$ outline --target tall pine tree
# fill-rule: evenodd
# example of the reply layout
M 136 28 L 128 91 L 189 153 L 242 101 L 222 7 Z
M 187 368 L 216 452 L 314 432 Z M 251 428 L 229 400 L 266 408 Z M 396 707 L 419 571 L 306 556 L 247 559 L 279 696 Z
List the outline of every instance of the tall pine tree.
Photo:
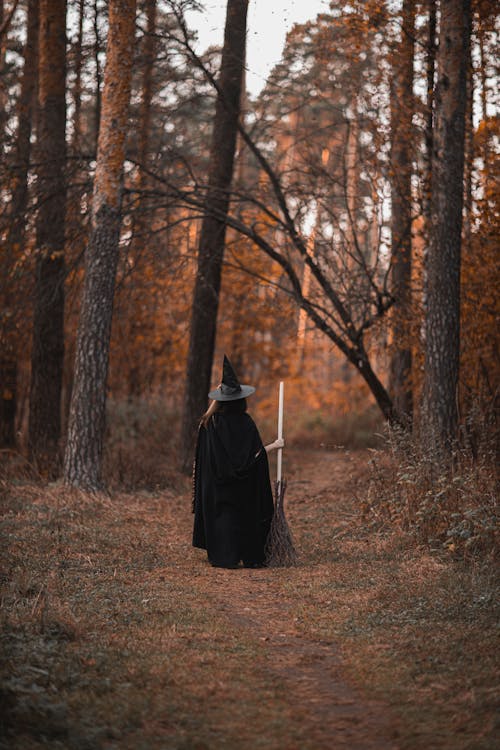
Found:
M 436 88 L 432 164 L 430 241 L 426 267 L 425 410 L 426 428 L 438 455 L 445 449 L 450 449 L 455 438 L 458 419 L 457 398 L 460 344 L 460 282 L 464 160 L 464 149 L 467 78 L 471 25 L 470 0 L 445 0 L 441 4 L 438 63 L 438 76 Z
M 123 170 L 128 121 L 134 43 L 136 0 L 111 0 L 109 7 L 109 27 L 106 54 L 106 61 L 92 207 L 92 221 L 91 234 L 86 252 L 84 289 L 79 321 L 75 367 L 64 468 L 65 482 L 89 491 L 97 491 L 102 488 L 101 471 L 105 421 L 106 391 L 114 292 L 122 214 Z
M 206 408 L 213 359 L 226 228 L 225 217 L 228 211 L 230 190 L 233 172 L 245 57 L 248 0 L 228 0 L 224 41 L 212 138 L 206 201 L 206 213 L 203 220 L 198 250 L 198 261 L 192 311 L 181 443 L 181 468 L 185 471 L 190 470 L 196 426 L 201 415 Z
M 61 422 L 61 397 L 64 353 L 64 296 L 65 262 L 64 254 L 66 201 L 66 142 L 65 138 L 66 116 L 65 92 L 66 80 L 66 0 L 40 0 L 39 59 L 38 99 L 39 103 L 37 142 L 37 187 L 38 209 L 36 232 L 37 251 L 31 365 L 31 378 L 29 432 L 30 454 L 42 472 L 54 476 L 58 471 L 58 457 Z
M 401 33 L 393 55 L 393 75 L 391 91 L 391 219 L 392 248 L 391 257 L 392 279 L 392 292 L 396 300 L 393 311 L 393 352 L 391 362 L 391 393 L 395 410 L 402 418 L 411 419 L 413 408 L 411 374 L 412 358 L 410 324 L 411 308 L 412 228 L 411 184 L 412 174 L 412 144 L 413 140 L 412 119 L 414 109 L 413 86 L 414 64 L 415 0 L 404 0 L 401 15 Z

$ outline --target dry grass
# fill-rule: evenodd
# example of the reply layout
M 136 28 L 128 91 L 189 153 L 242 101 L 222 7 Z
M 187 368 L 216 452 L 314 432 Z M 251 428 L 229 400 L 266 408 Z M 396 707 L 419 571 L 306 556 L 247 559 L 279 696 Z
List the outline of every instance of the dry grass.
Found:
M 358 410 L 352 408 L 344 413 L 332 407 L 326 409 L 322 407 L 306 409 L 302 403 L 292 403 L 288 405 L 285 417 L 285 433 L 288 447 L 299 448 L 306 445 L 311 448 L 331 450 L 343 448 L 352 449 L 359 449 L 380 447 L 383 442 L 378 434 L 382 430 L 383 420 L 377 407 L 373 406 Z M 270 417 L 265 417 L 258 420 L 259 426 L 262 432 L 271 438 L 276 430 L 276 419 L 274 414 Z
M 432 548 L 445 548 L 470 561 L 484 559 L 493 562 L 500 547 L 500 517 L 498 503 L 500 485 L 498 473 L 498 433 L 486 427 L 480 431 L 481 441 L 472 445 L 467 442 L 462 446 L 457 446 L 449 462 L 437 461 L 430 448 L 406 433 L 396 430 L 388 431 L 385 450 L 371 453 L 372 478 L 364 504 L 365 517 L 376 527 L 396 526 Z
M 360 508 L 369 484 L 368 453 L 303 452 L 288 456 L 287 510 L 302 557 L 298 568 L 255 571 L 214 571 L 190 545 L 189 481 L 176 476 L 175 488 L 90 498 L 55 485 L 44 487 L 27 480 L 2 483 L 1 708 L 2 746 L 12 748 L 112 748 L 198 750 L 238 749 L 291 750 L 343 747 L 348 716 L 335 714 L 339 703 L 352 703 L 362 713 L 377 700 L 388 747 L 484 750 L 495 748 L 495 708 L 498 704 L 498 624 L 492 567 L 464 564 L 445 549 L 433 553 L 414 545 L 402 532 L 389 533 L 372 528 L 361 518 Z M 359 726 L 359 747 L 379 747 L 366 727 Z M 331 666 L 339 644 L 344 666 Z M 358 693 L 350 693 L 349 682 L 357 686 Z

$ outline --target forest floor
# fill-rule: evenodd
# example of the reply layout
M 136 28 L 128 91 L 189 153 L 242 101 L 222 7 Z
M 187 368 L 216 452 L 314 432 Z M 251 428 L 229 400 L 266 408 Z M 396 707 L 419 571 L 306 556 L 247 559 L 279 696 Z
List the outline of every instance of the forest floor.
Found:
M 209 567 L 204 552 L 191 548 L 190 482 L 178 478 L 170 490 L 91 497 L 54 485 L 47 487 L 24 481 L 2 481 L 2 553 L 0 747 L 23 750 L 39 748 L 162 750 L 365 750 L 383 748 L 477 750 L 497 748 L 500 729 L 498 675 L 498 613 L 494 609 L 494 572 L 488 567 L 450 558 L 450 553 L 420 548 L 399 532 L 378 531 L 363 519 L 360 509 L 369 483 L 368 452 L 287 451 L 287 513 L 300 553 L 299 566 L 290 569 L 222 570 Z

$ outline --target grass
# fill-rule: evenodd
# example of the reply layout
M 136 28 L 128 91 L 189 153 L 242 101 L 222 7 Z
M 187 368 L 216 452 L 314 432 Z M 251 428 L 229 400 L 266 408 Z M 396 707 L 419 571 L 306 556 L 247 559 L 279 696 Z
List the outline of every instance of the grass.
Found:
M 309 678 L 325 685 L 327 655 L 340 648 L 343 659 L 337 679 L 356 686 L 360 708 L 378 700 L 389 739 L 403 749 L 494 750 L 498 728 L 498 610 L 492 565 L 458 559 L 448 548 L 431 551 L 401 529 L 376 528 L 362 517 L 362 505 L 370 480 L 367 452 L 301 451 L 287 454 L 287 512 L 302 555 L 298 568 L 257 571 L 213 571 L 190 545 L 190 482 L 177 476 L 169 488 L 114 492 L 110 497 L 90 497 L 54 485 L 44 486 L 27 479 L 1 483 L 2 521 L 1 677 L 0 746 L 23 750 L 34 748 L 119 748 L 177 750 L 259 749 L 316 750 L 333 746 L 323 731 L 339 695 L 320 695 Z
M 498 432 L 485 426 L 480 432 L 482 440 L 473 446 L 466 443 L 456 447 L 448 460 L 438 459 L 428 444 L 422 445 L 417 438 L 397 429 L 387 430 L 387 443 L 384 451 L 371 451 L 372 480 L 364 503 L 365 516 L 376 527 L 395 527 L 411 533 L 416 539 L 432 548 L 445 548 L 472 562 L 480 558 L 494 563 L 500 548 L 500 518 L 498 508 L 499 485 L 498 464 Z
M 268 719 L 279 732 L 287 714 L 285 701 L 276 715 L 280 688 L 267 679 L 259 652 L 260 642 L 239 633 L 229 634 L 226 619 L 204 605 L 205 594 L 196 583 L 201 574 L 193 568 L 185 570 L 178 553 L 185 554 L 187 543 L 172 535 L 175 520 L 165 523 L 164 505 L 170 501 L 182 513 L 179 502 L 171 498 L 133 497 L 124 495 L 96 500 L 58 488 L 44 489 L 29 484 L 10 496 L 4 525 L 11 540 L 2 600 L 3 682 L 3 730 L 10 747 L 57 747 L 100 747 L 116 741 L 119 747 L 176 747 L 211 747 L 235 747 L 242 728 L 224 720 L 228 701 L 238 698 L 245 706 L 245 720 L 264 736 Z M 259 701 L 272 703 L 272 717 L 267 716 Z M 250 694 L 257 689 L 259 702 Z

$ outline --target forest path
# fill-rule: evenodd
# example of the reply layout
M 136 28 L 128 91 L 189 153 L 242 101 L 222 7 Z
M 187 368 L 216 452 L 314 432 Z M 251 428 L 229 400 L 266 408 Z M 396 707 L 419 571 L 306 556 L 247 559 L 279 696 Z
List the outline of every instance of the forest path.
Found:
M 301 725 L 303 733 L 317 750 L 336 748 L 359 750 L 395 748 L 389 712 L 384 706 L 364 695 L 347 680 L 339 645 L 330 639 L 308 634 L 306 606 L 312 596 L 318 598 L 315 584 L 320 581 L 324 584 L 334 573 L 333 567 L 336 554 L 320 545 L 318 539 L 319 525 L 333 537 L 342 535 L 356 512 L 353 506 L 353 492 L 364 472 L 367 454 L 360 456 L 342 452 L 331 453 L 315 451 L 297 454 L 288 460 L 293 466 L 285 499 L 286 511 L 300 550 L 299 566 L 290 569 L 226 570 L 209 568 L 204 559 L 202 564 L 210 581 L 204 580 L 204 595 L 210 599 L 210 607 L 229 623 L 233 634 L 259 641 L 260 658 L 264 660 L 266 674 L 271 682 L 278 680 L 283 685 L 289 711 Z M 292 739 L 283 737 L 283 744 L 276 746 L 288 750 L 296 747 Z M 297 601 L 295 589 L 297 585 L 309 594 Z M 331 605 L 331 600 L 325 599 L 325 610 Z
M 288 707 L 295 717 L 300 719 L 303 729 L 316 748 L 351 748 L 355 750 L 395 748 L 388 738 L 391 733 L 390 722 L 384 711 L 384 706 L 362 695 L 346 681 L 338 644 L 330 641 L 313 640 L 293 628 L 294 610 L 280 601 L 269 578 L 253 573 L 252 580 L 241 582 L 225 578 L 223 582 L 223 592 L 215 595 L 219 610 L 227 616 L 236 632 L 245 633 L 262 642 L 261 653 L 266 663 L 265 670 L 271 680 L 279 679 L 285 685 Z
M 189 480 L 172 473 L 171 488 L 134 490 L 96 498 L 55 485 L 19 481 L 0 485 L 0 698 L 3 702 L 0 746 L 15 750 L 229 750 L 430 750 L 493 750 L 497 749 L 498 621 L 494 606 L 494 571 L 459 566 L 444 555 L 413 544 L 403 533 L 367 523 L 360 512 L 370 488 L 369 451 L 286 450 L 285 474 L 289 480 L 284 507 L 299 550 L 299 565 L 289 568 L 223 570 L 210 567 L 204 551 L 191 547 L 192 518 Z

